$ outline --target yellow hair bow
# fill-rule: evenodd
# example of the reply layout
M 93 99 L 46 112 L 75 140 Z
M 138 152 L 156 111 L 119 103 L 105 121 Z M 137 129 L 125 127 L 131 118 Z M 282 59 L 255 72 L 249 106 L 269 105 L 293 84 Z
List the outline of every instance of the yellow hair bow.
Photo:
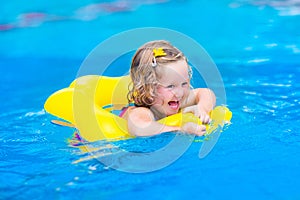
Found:
M 154 50 L 153 48 L 154 57 L 165 56 L 167 55 L 163 49 L 164 48 L 155 48 Z

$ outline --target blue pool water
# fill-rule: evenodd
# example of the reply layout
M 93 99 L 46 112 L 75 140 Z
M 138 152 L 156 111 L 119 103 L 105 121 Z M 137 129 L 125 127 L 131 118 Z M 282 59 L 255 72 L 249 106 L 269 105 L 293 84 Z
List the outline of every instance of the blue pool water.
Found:
M 2 76 L 0 80 L 0 121 L 0 199 L 142 199 L 182 199 L 186 198 L 207 199 L 300 199 L 300 173 L 300 119 L 300 10 L 299 1 L 294 0 L 204 1 L 191 0 L 163 1 L 122 1 L 81 1 L 77 3 L 70 1 L 54 1 L 46 3 L 29 2 L 25 5 L 15 1 L 4 2 L 0 9 L 0 67 Z M 199 159 L 198 154 L 201 143 L 195 142 L 177 161 L 163 169 L 149 173 L 136 174 L 117 171 L 105 166 L 96 159 L 92 159 L 74 164 L 74 162 L 87 156 L 77 148 L 69 146 L 67 141 L 73 133 L 72 129 L 51 124 L 50 121 L 56 118 L 44 112 L 43 105 L 48 96 L 55 91 L 66 86 L 75 78 L 83 60 L 93 48 L 108 37 L 126 30 L 142 27 L 163 27 L 181 32 L 191 37 L 204 47 L 216 63 L 224 81 L 228 106 L 233 113 L 232 124 L 221 135 L 218 142 L 211 153 L 203 159 Z M 142 151 L 158 148 L 172 137 L 168 134 L 153 138 L 132 140 L 122 143 Z M 126 63 L 119 73 L 125 73 L 128 67 Z

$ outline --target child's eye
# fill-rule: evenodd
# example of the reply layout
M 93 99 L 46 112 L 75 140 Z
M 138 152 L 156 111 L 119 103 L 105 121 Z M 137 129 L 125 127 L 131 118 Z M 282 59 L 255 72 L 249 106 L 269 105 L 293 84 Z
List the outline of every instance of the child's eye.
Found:
M 165 88 L 171 89 L 175 88 L 175 85 L 169 85 Z
M 184 82 L 183 84 L 182 82 L 182 87 L 188 86 L 188 82 Z

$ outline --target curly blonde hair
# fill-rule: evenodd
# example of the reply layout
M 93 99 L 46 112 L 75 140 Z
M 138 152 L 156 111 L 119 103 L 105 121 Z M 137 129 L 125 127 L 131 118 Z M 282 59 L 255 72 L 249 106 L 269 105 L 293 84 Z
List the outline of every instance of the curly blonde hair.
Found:
M 128 97 L 129 102 L 134 102 L 136 106 L 150 107 L 153 104 L 156 93 L 156 88 L 160 74 L 158 69 L 166 64 L 174 62 L 181 60 L 187 60 L 183 53 L 175 47 L 168 42 L 163 40 L 155 40 L 157 41 L 152 41 L 145 44 L 138 49 L 133 57 L 130 70 L 130 74 L 132 82 L 129 90 Z M 164 55 L 154 56 L 153 50 L 158 48 L 162 49 L 165 54 Z M 189 69 L 190 73 L 192 71 Z

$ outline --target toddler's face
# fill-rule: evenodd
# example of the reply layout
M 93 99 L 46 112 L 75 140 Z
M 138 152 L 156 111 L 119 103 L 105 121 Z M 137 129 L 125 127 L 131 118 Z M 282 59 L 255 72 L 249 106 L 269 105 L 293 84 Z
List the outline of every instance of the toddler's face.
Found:
M 177 113 L 181 107 L 183 102 L 189 94 L 190 87 L 190 83 L 188 69 L 188 65 L 185 60 L 181 60 L 174 63 L 171 63 L 161 67 L 159 70 L 161 78 L 159 79 L 159 83 L 157 87 L 156 97 L 154 101 L 152 108 L 159 112 L 161 115 L 168 116 Z

